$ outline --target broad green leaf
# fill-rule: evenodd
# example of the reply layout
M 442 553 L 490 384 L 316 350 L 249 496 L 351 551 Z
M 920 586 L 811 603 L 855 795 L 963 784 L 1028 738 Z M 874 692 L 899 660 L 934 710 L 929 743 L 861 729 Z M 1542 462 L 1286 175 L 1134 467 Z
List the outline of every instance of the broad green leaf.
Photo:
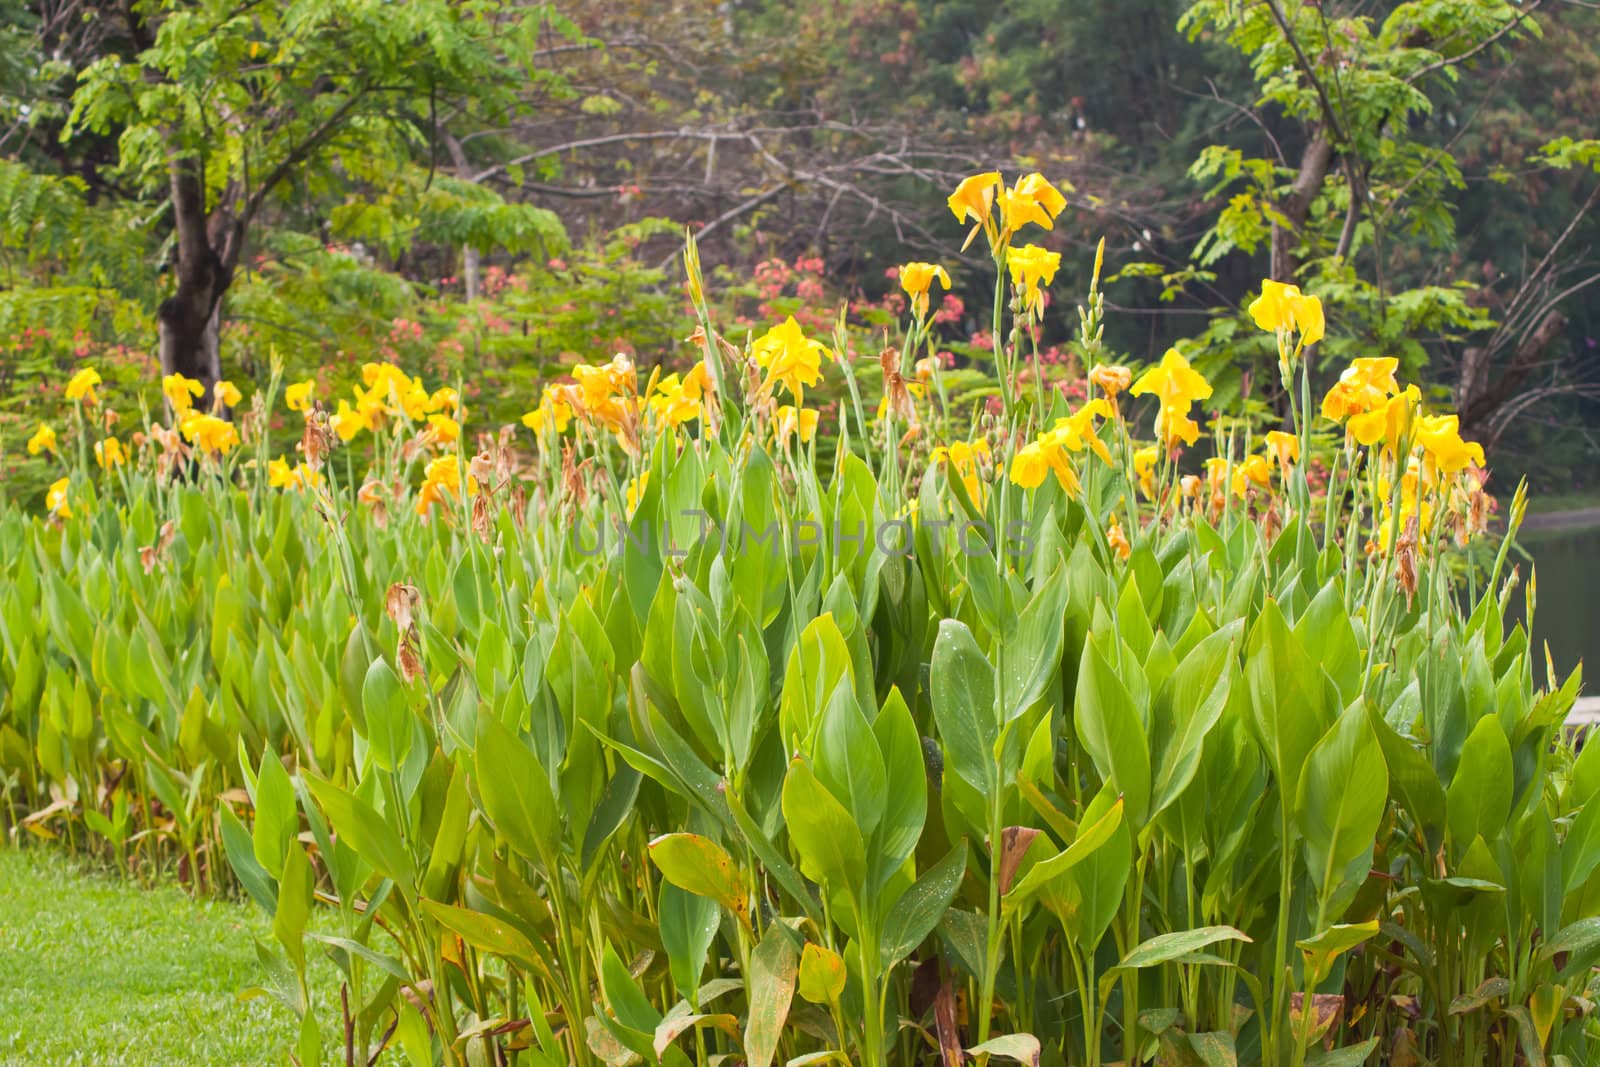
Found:
M 1151 777 L 1150 755 L 1143 721 L 1126 686 L 1101 653 L 1095 641 L 1085 643 L 1078 679 L 1074 715 L 1078 736 L 1102 778 L 1121 794 L 1126 819 L 1135 831 L 1142 828 L 1150 811 Z
M 966 871 L 967 847 L 963 839 L 943 859 L 923 873 L 912 886 L 893 903 L 883 920 L 880 953 L 883 967 L 890 968 L 905 958 L 920 945 L 940 922 L 959 888 Z
M 921 741 L 915 723 L 898 690 L 894 688 L 890 692 L 871 727 L 875 743 L 882 754 L 887 790 L 882 816 L 871 844 L 869 863 L 869 891 L 878 892 L 895 872 L 900 870 L 918 844 L 927 815 L 927 773 Z
M 941 623 L 930 666 L 930 698 L 944 751 L 946 772 L 953 772 L 986 799 L 995 798 L 999 784 L 994 752 L 1000 729 L 995 717 L 994 670 L 963 623 L 948 618 Z
M 1298 796 L 1300 778 L 1310 752 L 1331 725 L 1331 717 L 1325 709 L 1321 669 L 1291 633 L 1275 600 L 1268 599 L 1253 629 L 1246 655 L 1246 680 L 1253 726 L 1287 804 Z
M 803 759 L 797 758 L 790 764 L 782 792 L 782 808 L 792 841 L 800 854 L 802 871 L 813 881 L 852 894 L 858 894 L 865 878 L 866 864 L 863 838 L 846 810 L 817 779 Z
M 648 844 L 650 857 L 667 881 L 690 893 L 707 898 L 721 905 L 748 927 L 750 923 L 750 891 L 748 881 L 733 859 L 720 845 L 708 838 L 690 833 L 674 833 L 660 836 Z
M 491 715 L 480 717 L 478 740 L 474 751 L 475 777 L 484 812 L 497 831 L 507 839 L 513 849 L 525 858 L 547 867 L 555 862 L 561 843 L 561 815 L 546 771 L 533 751 L 518 737 Z
M 1352 704 L 1309 754 L 1296 807 L 1297 822 L 1305 842 L 1306 863 L 1323 901 L 1331 899 L 1342 881 L 1345 868 L 1371 848 L 1386 806 L 1388 786 L 1387 767 L 1367 715 L 1360 704 Z
M 1333 964 L 1337 957 L 1375 936 L 1379 929 L 1379 922 L 1375 919 L 1363 923 L 1334 925 L 1311 938 L 1298 941 L 1297 945 L 1304 955 L 1307 971 L 1310 976 L 1308 984 L 1314 987 L 1330 974 Z
M 795 988 L 799 956 L 793 937 L 780 920 L 770 924 L 751 956 L 749 982 L 750 1010 L 745 1033 L 745 1053 L 748 1067 L 770 1067 L 788 1015 Z
M 255 823 L 253 831 L 254 855 L 260 866 L 275 879 L 281 877 L 286 853 L 298 834 L 299 821 L 292 783 L 277 753 L 269 748 L 263 754 L 255 788 Z
M 1004 906 L 1008 911 L 1024 905 L 1040 892 L 1043 887 L 1081 862 L 1109 841 L 1122 825 L 1123 801 L 1119 796 L 1092 824 L 1081 825 L 1078 834 L 1069 847 L 1033 865 L 1004 898 Z
M 412 741 L 412 719 L 405 688 L 385 659 L 381 656 L 371 662 L 366 672 L 361 689 L 362 705 L 366 723 L 366 737 L 374 760 L 383 771 L 394 772 L 405 762 Z
M 1463 852 L 1476 836 L 1493 839 L 1503 830 L 1510 813 L 1514 772 L 1510 744 L 1496 716 L 1488 715 L 1480 718 L 1463 745 L 1455 773 L 1446 791 L 1448 829 L 1455 847 Z
M 306 781 L 312 793 L 326 813 L 337 835 L 345 840 L 361 858 L 382 874 L 394 880 L 401 892 L 409 898 L 414 894 L 417 875 L 413 861 L 394 826 L 361 797 L 344 791 L 330 782 L 307 776 Z
M 798 969 L 798 990 L 801 997 L 811 1003 L 826 1005 L 833 1003 L 842 995 L 847 979 L 847 968 L 844 959 L 840 955 L 828 948 L 808 941 L 802 951 Z
M 1116 966 L 1121 970 L 1140 969 L 1178 961 L 1211 945 L 1224 941 L 1250 942 L 1251 938 L 1235 927 L 1218 925 L 1160 935 L 1147 939 L 1127 954 Z
M 871 841 L 889 798 L 886 771 L 877 740 L 848 682 L 842 682 L 836 688 L 824 712 L 817 738 L 813 768 L 818 779 L 844 806 L 853 819 L 862 837 Z

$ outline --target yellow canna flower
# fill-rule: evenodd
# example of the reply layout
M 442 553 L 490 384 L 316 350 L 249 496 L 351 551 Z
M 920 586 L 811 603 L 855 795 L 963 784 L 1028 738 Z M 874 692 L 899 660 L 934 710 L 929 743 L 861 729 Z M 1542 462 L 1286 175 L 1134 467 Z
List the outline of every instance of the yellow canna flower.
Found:
M 998 190 L 1003 186 L 1002 176 L 997 170 L 970 176 L 962 181 L 947 199 L 947 203 L 959 223 L 971 221 L 981 226 L 989 222 Z
M 366 420 L 359 412 L 352 408 L 347 400 L 341 398 L 335 413 L 328 417 L 329 427 L 345 442 L 351 441 L 362 429 L 367 428 Z
M 286 459 L 278 458 L 270 461 L 268 468 L 270 487 L 300 492 L 321 483 L 321 474 L 301 463 L 291 467 Z
M 647 399 L 648 406 L 667 426 L 675 428 L 700 417 L 701 413 L 704 378 L 696 374 L 703 366 L 703 361 L 681 381 L 677 373 L 668 374 L 655 383 Z
M 1018 450 L 1013 458 L 1009 474 L 1011 481 L 1025 489 L 1033 489 L 1041 485 L 1051 468 L 1044 456 L 1043 448 L 1035 442 L 1024 446 Z
M 1159 409 L 1155 422 L 1155 433 L 1169 453 L 1175 450 L 1180 443 L 1193 446 L 1199 437 L 1200 425 L 1188 415 L 1187 406 L 1165 405 Z
M 1064 195 L 1040 173 L 1034 172 L 1022 177 L 1009 192 L 1016 199 L 1029 201 L 1042 209 L 1052 222 L 1065 208 L 1067 202 Z
M 553 427 L 557 434 L 564 433 L 569 426 L 573 411 L 571 404 L 565 400 L 559 386 L 548 386 L 543 390 L 540 403 L 535 410 L 525 413 L 521 418 L 522 423 L 537 434 L 542 432 L 547 427 Z
M 460 439 L 461 427 L 454 417 L 441 413 L 436 413 L 428 416 L 428 425 L 427 436 L 431 443 L 444 445 L 454 443 Z
M 1325 331 L 1324 313 L 1319 298 L 1301 292 L 1296 285 L 1280 283 L 1269 279 L 1262 282 L 1262 294 L 1249 306 L 1249 311 L 1257 326 L 1265 331 L 1286 334 L 1291 331 L 1299 333 L 1298 346 L 1302 348 L 1321 340 Z
M 1069 416 L 1057 420 L 1052 430 L 1043 435 L 1071 452 L 1078 452 L 1087 446 L 1107 464 L 1112 462 L 1111 455 L 1105 443 L 1097 434 L 1093 422 L 1096 417 L 1109 417 L 1112 412 L 1111 406 L 1103 399 L 1097 398 L 1086 403 Z
M 1453 475 L 1469 466 L 1483 467 L 1485 463 L 1485 455 L 1480 443 L 1466 441 L 1460 436 L 1458 415 L 1422 416 L 1415 420 L 1415 440 L 1424 450 L 1427 460 L 1439 472 L 1447 476 Z
M 438 389 L 429 395 L 427 402 L 427 412 L 432 413 L 444 413 L 456 419 L 461 418 L 461 403 L 457 389 L 446 386 Z
M 203 452 L 213 455 L 226 455 L 240 442 L 236 429 L 232 423 L 212 415 L 191 412 L 180 424 L 180 430 L 184 438 Z
M 1279 430 L 1272 430 L 1266 436 L 1266 446 L 1275 458 L 1284 476 L 1287 477 L 1290 467 L 1300 459 L 1300 442 L 1298 437 L 1293 434 Z
M 286 389 L 285 394 L 286 404 L 289 410 L 303 412 L 309 409 L 315 388 L 315 382 L 312 378 L 289 384 Z
M 88 405 L 95 405 L 98 401 L 94 388 L 102 382 L 101 376 L 93 368 L 85 367 L 76 372 L 69 380 L 65 389 L 66 398 L 71 401 L 80 401 Z
M 1131 388 L 1130 394 L 1136 396 L 1153 394 L 1158 397 L 1163 408 L 1181 407 L 1185 413 L 1192 402 L 1209 398 L 1212 394 L 1212 388 L 1203 375 L 1193 369 L 1189 362 L 1177 348 L 1168 348 L 1159 365 L 1146 371 Z
M 400 407 L 407 419 L 414 422 L 423 420 L 430 410 L 431 395 L 422 384 L 420 379 L 411 381 L 405 391 L 400 394 Z
M 1243 498 L 1252 484 L 1264 489 L 1270 488 L 1271 468 L 1266 457 L 1258 454 L 1249 456 L 1241 463 L 1233 468 L 1232 486 L 1235 496 Z
M 428 517 L 434 505 L 446 504 L 451 497 L 459 497 L 462 479 L 460 458 L 453 452 L 431 460 L 424 469 L 424 481 L 419 491 L 415 509 L 420 516 Z M 469 477 L 467 487 L 469 494 L 477 491 L 476 481 Z
M 969 497 L 977 507 L 981 508 L 985 505 L 986 487 L 981 479 L 977 462 L 980 457 L 987 461 L 991 454 L 987 440 L 980 439 L 971 443 L 959 441 L 947 446 L 940 446 L 933 449 L 930 458 L 953 472 L 961 481 Z
M 69 478 L 64 477 L 52 483 L 47 492 L 46 501 L 46 507 L 51 515 L 65 519 L 70 518 L 72 514 L 67 497 L 67 490 L 69 486 Z
M 1019 180 L 1014 187 L 1001 191 L 1000 202 L 1004 236 L 1009 236 L 1029 224 L 1037 225 L 1046 230 L 1052 229 L 1054 221 L 1066 205 L 1065 197 L 1039 173 L 1032 173 Z
M 103 469 L 109 469 L 125 463 L 127 459 L 127 454 L 120 440 L 115 437 L 108 437 L 94 445 L 94 454 L 97 464 Z
M 1355 359 L 1341 374 L 1340 379 L 1324 397 L 1321 410 L 1324 417 L 1335 422 L 1343 422 L 1352 416 L 1372 411 L 1382 406 L 1389 397 L 1401 391 L 1394 375 L 1399 361 L 1392 357 L 1365 357 Z
M 637 375 L 632 361 L 625 355 L 619 353 L 607 364 L 595 366 L 579 365 L 572 370 L 578 389 L 563 392 L 563 399 L 574 409 L 591 421 L 617 431 L 636 414 Z
M 162 391 L 175 414 L 180 415 L 191 410 L 193 406 L 193 399 L 203 395 L 204 387 L 200 382 L 186 377 L 179 373 L 163 376 L 162 383 Z
M 1006 257 L 1006 263 L 1014 286 L 1022 295 L 1023 306 L 1036 317 L 1043 316 L 1044 301 L 1040 286 L 1051 284 L 1060 265 L 1060 254 L 1046 250 L 1037 245 L 1029 244 L 1009 251 Z
M 777 408 L 775 414 L 774 433 L 780 446 L 785 445 L 791 435 L 797 435 L 801 443 L 810 443 L 818 426 L 819 414 L 816 410 L 784 405 Z
M 242 401 L 242 395 L 238 388 L 229 380 L 218 380 L 213 387 L 214 402 L 221 406 L 234 407 Z
M 1141 493 L 1148 499 L 1153 499 L 1155 495 L 1154 477 L 1156 464 L 1160 457 L 1160 449 L 1156 444 L 1136 450 L 1133 457 L 1135 474 Z
M 758 364 L 768 372 L 763 388 L 769 391 L 775 383 L 782 383 L 795 398 L 797 405 L 802 401 L 804 387 L 817 385 L 821 377 L 820 367 L 823 358 L 833 359 L 833 353 L 820 342 L 806 338 L 801 327 L 792 315 L 754 342 L 753 353 Z
M 26 444 L 27 454 L 36 456 L 45 451 L 55 454 L 58 449 L 57 435 L 53 428 L 45 424 L 41 423 Z
M 1013 482 L 1026 489 L 1033 489 L 1042 483 L 1047 472 L 1053 472 L 1064 491 L 1070 495 L 1077 495 L 1080 483 L 1067 451 L 1055 435 L 1048 433 L 1024 446 L 1014 455 L 1009 475 Z
M 365 428 L 375 432 L 383 425 L 386 417 L 391 413 L 391 409 L 385 398 L 387 394 L 381 392 L 379 386 L 364 391 L 359 386 L 352 390 L 356 400 L 355 410 Z
M 650 469 L 644 469 L 637 478 L 630 480 L 626 488 L 626 508 L 630 516 L 635 512 L 644 494 L 647 490 L 650 479 Z
M 924 262 L 909 262 L 899 267 L 899 279 L 902 288 L 910 298 L 914 314 L 919 319 L 925 317 L 929 306 L 929 292 L 933 281 L 938 280 L 946 291 L 951 287 L 950 277 L 942 266 Z
M 1380 443 L 1391 452 L 1398 450 L 1401 437 L 1409 431 L 1412 413 L 1420 400 L 1420 392 L 1416 386 L 1408 386 L 1403 392 L 1387 399 L 1382 406 L 1350 417 L 1346 431 L 1364 446 L 1372 447 Z

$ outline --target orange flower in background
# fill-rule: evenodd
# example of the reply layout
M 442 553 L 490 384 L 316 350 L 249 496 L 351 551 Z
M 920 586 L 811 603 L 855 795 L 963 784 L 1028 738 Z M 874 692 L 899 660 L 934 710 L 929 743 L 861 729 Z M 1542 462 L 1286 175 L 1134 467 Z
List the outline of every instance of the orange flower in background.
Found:
M 1108 543 L 1119 559 L 1126 560 L 1131 557 L 1131 546 L 1116 516 L 1112 514 L 1106 533 Z

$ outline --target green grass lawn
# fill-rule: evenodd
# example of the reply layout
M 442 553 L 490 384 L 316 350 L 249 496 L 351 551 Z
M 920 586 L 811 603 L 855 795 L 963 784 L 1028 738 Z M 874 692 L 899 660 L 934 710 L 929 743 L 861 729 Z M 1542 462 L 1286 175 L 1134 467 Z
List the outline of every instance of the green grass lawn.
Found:
M 258 984 L 262 978 L 251 935 L 267 936 L 268 922 L 260 910 L 238 902 L 194 900 L 176 886 L 148 890 L 85 869 L 81 863 L 45 849 L 18 850 L 0 847 L 0 1064 L 253 1065 L 282 1062 L 296 1028 L 292 1015 L 269 996 L 241 1002 L 237 993 Z

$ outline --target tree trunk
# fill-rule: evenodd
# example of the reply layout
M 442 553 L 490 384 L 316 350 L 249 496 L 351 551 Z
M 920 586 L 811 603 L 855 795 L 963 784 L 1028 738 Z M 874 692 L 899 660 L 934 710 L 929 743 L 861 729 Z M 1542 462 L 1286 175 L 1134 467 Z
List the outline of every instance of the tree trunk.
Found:
M 480 288 L 480 254 L 477 248 L 469 244 L 463 246 L 463 278 L 466 299 L 469 304 L 478 300 Z M 451 156 L 458 178 L 463 181 L 476 184 L 478 180 L 473 174 L 462 144 L 458 139 L 441 126 L 438 132 Z
M 1288 222 L 1287 226 L 1273 222 L 1271 251 L 1271 277 L 1277 282 L 1292 283 L 1299 264 L 1294 255 L 1299 230 L 1307 218 L 1309 210 L 1324 182 L 1333 158 L 1333 146 L 1325 133 L 1319 130 L 1304 150 L 1297 175 L 1287 194 L 1278 205 L 1279 211 Z
M 221 376 L 220 339 L 220 314 L 223 297 L 230 286 L 245 227 L 234 211 L 238 191 L 231 186 L 222 192 L 214 209 L 207 210 L 204 179 L 199 161 L 191 157 L 176 157 L 170 165 L 170 197 L 175 219 L 176 234 L 175 293 L 161 304 L 158 312 L 160 365 L 163 374 L 180 374 L 199 381 L 206 391 L 198 406 L 209 407 L 211 388 Z

